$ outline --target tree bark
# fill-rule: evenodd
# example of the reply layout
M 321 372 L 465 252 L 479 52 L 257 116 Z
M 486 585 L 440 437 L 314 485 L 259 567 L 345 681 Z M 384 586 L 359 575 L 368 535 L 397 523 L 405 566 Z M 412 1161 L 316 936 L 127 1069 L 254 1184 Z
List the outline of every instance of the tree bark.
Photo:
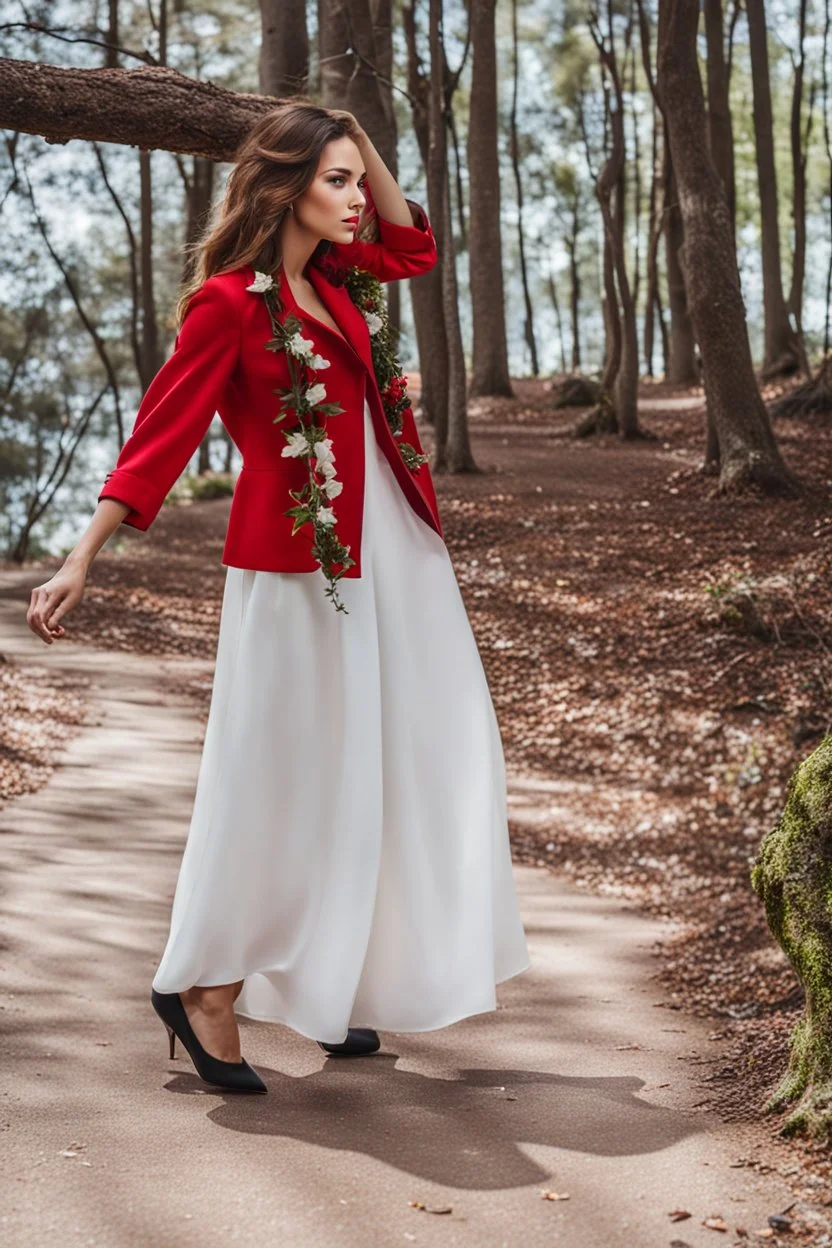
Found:
M 144 392 L 161 366 L 158 337 L 154 287 L 153 250 L 153 207 L 151 153 L 140 149 L 139 156 L 140 182 L 140 284 L 142 319 L 140 365 L 140 382 Z
M 568 370 L 566 358 L 566 348 L 563 321 L 557 287 L 553 274 L 549 272 L 547 276 L 547 283 L 555 314 L 558 334 L 562 373 L 566 374 Z
M 446 102 L 446 68 L 443 38 L 442 0 L 429 0 L 429 30 L 430 64 L 428 181 L 430 209 L 438 249 L 442 280 L 442 308 L 447 344 L 448 376 L 448 418 L 445 442 L 436 448 L 437 468 L 457 472 L 478 471 L 471 452 L 467 420 L 465 364 L 459 314 L 447 151 L 445 110 Z
M 204 156 L 219 161 L 232 161 L 239 144 L 259 115 L 275 106 L 273 97 L 234 92 L 186 76 L 173 69 L 164 67 L 77 69 L 6 58 L 0 78 L 0 126 L 41 136 L 51 143 L 63 143 L 73 139 L 97 140 L 142 148 Z
M 421 371 L 421 386 L 420 401 L 423 417 L 434 429 L 435 440 L 434 467 L 438 464 L 439 447 L 444 448 L 447 437 L 448 417 L 448 350 L 442 302 L 442 265 L 438 262 L 430 272 L 410 280 L 410 292 Z M 430 108 L 428 76 L 422 70 L 417 44 L 415 20 L 412 5 L 405 5 L 401 11 L 407 49 L 407 86 L 413 127 L 424 168 L 428 171 L 430 151 L 429 116 Z M 432 214 L 429 191 L 428 202 Z
M 570 308 L 572 341 L 571 360 L 572 373 L 579 374 L 581 367 L 580 309 L 581 281 L 578 260 L 578 246 L 580 226 L 580 213 L 579 192 L 576 188 L 573 204 L 571 231 L 566 243 L 569 257 L 570 277 Z
M 469 273 L 473 327 L 472 368 L 469 394 L 513 396 L 508 365 L 501 240 L 500 181 L 498 144 L 497 74 L 495 32 L 495 0 L 475 0 L 471 7 L 473 57 L 468 138 L 468 162 L 470 205 L 469 240 Z
M 668 380 L 680 385 L 694 385 L 699 379 L 696 363 L 696 344 L 692 321 L 689 313 L 685 277 L 680 255 L 684 242 L 684 225 L 678 202 L 678 194 L 671 153 L 667 150 L 665 185 L 665 246 L 668 299 L 670 315 L 670 352 Z
M 384 100 L 380 80 L 375 70 L 376 50 L 372 11 L 368 0 L 318 0 L 318 37 L 321 73 L 321 101 L 325 107 L 347 109 L 355 114 L 394 176 L 397 172 L 395 135 L 390 114 Z
M 806 34 L 807 0 L 800 0 L 799 17 L 799 37 L 798 58 L 794 73 L 790 127 L 793 182 L 793 196 L 792 211 L 794 230 L 792 281 L 787 303 L 787 311 L 793 319 L 800 356 L 801 369 L 808 375 L 810 371 L 803 342 L 802 315 L 806 257 L 806 179 L 807 153 L 804 147 L 802 124 L 802 114 L 805 67 L 805 40 Z M 813 93 L 810 93 L 809 118 L 807 125 L 807 146 L 811 125 L 812 101 Z
M 720 456 L 719 488 L 724 491 L 753 483 L 767 493 L 794 494 L 799 487 L 781 458 L 756 384 L 735 257 L 733 233 L 725 190 L 708 151 L 704 97 L 697 59 L 698 0 L 662 0 L 659 28 L 658 83 L 671 150 L 685 230 L 684 257 L 690 307 L 703 362 L 706 399 L 719 440 Z
M 393 99 L 394 58 L 392 32 L 392 0 L 374 0 L 372 7 L 372 26 L 375 49 L 375 64 L 377 68 L 381 100 L 391 137 L 390 145 L 395 163 L 389 167 L 398 178 L 398 129 Z M 386 283 L 385 289 L 389 319 L 398 343 L 401 330 L 401 281 Z
M 309 86 L 309 41 L 306 17 L 306 0 L 260 0 L 261 26 L 261 38 L 259 60 L 259 88 L 265 94 L 279 98 L 296 94 L 306 94 Z
M 724 184 L 733 229 L 735 229 L 736 203 L 733 132 L 729 98 L 729 79 L 725 53 L 722 0 L 704 0 L 704 7 L 707 53 L 708 135 L 712 160 Z
M 517 133 L 517 106 L 519 67 L 519 57 L 517 23 L 517 0 L 512 0 L 512 35 L 513 57 L 512 99 L 510 115 L 510 153 L 516 188 L 518 245 L 521 283 L 524 307 L 524 336 L 530 353 L 532 374 L 536 377 L 539 372 L 538 358 L 534 324 L 534 314 L 529 287 L 525 251 L 525 240 L 523 216 L 523 190 Z
M 664 233 L 669 307 L 671 327 L 668 334 L 662 310 L 658 280 L 654 283 L 655 301 L 662 335 L 664 374 L 670 380 L 680 384 L 692 384 L 698 380 L 694 336 L 687 304 L 683 270 L 680 262 L 679 251 L 684 241 L 682 220 L 678 210 L 673 174 L 673 164 L 665 124 L 662 134 L 662 158 L 661 223 L 657 225 L 655 244 L 656 250 Z M 651 55 L 650 20 L 643 0 L 637 0 L 638 17 L 643 70 L 657 110 L 662 115 L 663 108 L 653 71 Z M 652 359 L 652 326 L 651 322 L 650 355 Z
M 764 308 L 764 371 L 767 376 L 796 371 L 800 361 L 795 335 L 790 325 L 783 291 L 778 216 L 778 198 L 768 54 L 766 17 L 763 0 L 746 0 L 753 93 L 753 111 L 760 208 L 762 264 Z
M 613 0 L 608 0 L 608 20 L 609 34 L 606 40 L 596 22 L 592 21 L 591 32 L 604 70 L 609 75 L 613 99 L 608 105 L 608 118 L 611 134 L 610 155 L 596 178 L 596 192 L 601 209 L 606 239 L 609 245 L 609 258 L 605 255 L 605 286 L 609 292 L 608 263 L 613 267 L 617 296 L 614 308 L 608 292 L 608 314 L 620 319 L 620 363 L 614 379 L 613 393 L 618 432 L 622 438 L 640 437 L 637 404 L 638 370 L 638 340 L 635 309 L 627 271 L 624 223 L 626 148 L 624 130 L 623 94 L 612 32 L 611 7 Z
M 643 349 L 647 375 L 651 377 L 655 375 L 654 357 L 655 323 L 658 315 L 663 338 L 666 334 L 659 287 L 658 250 L 663 231 L 664 203 L 662 191 L 663 173 L 659 166 L 659 128 L 660 109 L 654 104 L 653 119 L 651 173 L 651 186 L 649 200 L 649 229 L 646 262 L 646 273 L 647 289 L 645 305 Z

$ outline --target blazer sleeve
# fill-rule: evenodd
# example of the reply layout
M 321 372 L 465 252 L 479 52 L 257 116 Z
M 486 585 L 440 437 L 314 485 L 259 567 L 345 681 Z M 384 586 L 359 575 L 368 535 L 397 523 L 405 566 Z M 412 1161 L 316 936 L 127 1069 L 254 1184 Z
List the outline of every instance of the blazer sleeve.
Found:
M 354 266 L 370 272 L 383 282 L 413 277 L 430 271 L 437 262 L 438 254 L 433 232 L 424 209 L 413 201 L 407 201 L 415 215 L 415 223 L 409 226 L 390 222 L 377 213 L 380 242 L 368 242 L 357 239 L 347 244 L 333 243 L 331 254 L 339 266 L 350 267 Z
M 174 483 L 180 477 L 208 429 L 239 356 L 241 329 L 240 316 L 223 283 L 212 277 L 191 297 L 171 355 L 152 380 L 141 401 L 131 433 L 119 453 L 114 469 L 107 474 L 98 499 L 113 498 L 131 506 L 123 522 L 144 531 L 152 523 Z

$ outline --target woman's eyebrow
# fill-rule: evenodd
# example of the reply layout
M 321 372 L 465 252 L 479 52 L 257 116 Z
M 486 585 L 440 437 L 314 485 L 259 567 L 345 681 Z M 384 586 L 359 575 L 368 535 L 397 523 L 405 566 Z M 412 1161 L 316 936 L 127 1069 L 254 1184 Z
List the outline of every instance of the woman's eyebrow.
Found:
M 334 171 L 348 175 L 352 173 L 351 169 L 343 167 L 332 167 L 324 172 Z M 366 169 L 358 176 L 362 177 L 366 176 Z

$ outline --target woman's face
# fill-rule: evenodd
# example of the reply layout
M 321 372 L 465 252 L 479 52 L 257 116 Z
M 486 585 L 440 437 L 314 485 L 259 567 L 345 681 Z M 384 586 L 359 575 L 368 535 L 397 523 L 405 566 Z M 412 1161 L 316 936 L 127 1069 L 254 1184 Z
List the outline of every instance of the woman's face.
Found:
M 319 238 L 338 243 L 350 243 L 355 235 L 358 215 L 366 201 L 362 189 L 365 182 L 365 172 L 358 147 L 351 138 L 345 136 L 331 141 L 324 147 L 314 179 L 305 192 L 294 201 L 293 213 L 296 224 Z

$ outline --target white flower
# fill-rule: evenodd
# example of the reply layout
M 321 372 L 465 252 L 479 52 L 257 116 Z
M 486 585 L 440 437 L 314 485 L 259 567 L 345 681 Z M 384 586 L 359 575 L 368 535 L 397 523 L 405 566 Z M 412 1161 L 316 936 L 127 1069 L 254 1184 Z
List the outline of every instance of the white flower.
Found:
M 343 483 L 332 478 L 328 478 L 323 487 L 324 492 L 328 498 L 333 498 L 338 496 L 341 492 L 343 488 Z
M 297 430 L 291 434 L 288 442 L 282 451 L 282 457 L 296 457 L 305 456 L 310 453 L 308 442 L 305 434 Z
M 318 354 L 313 354 L 307 362 L 308 366 L 309 367 L 314 370 L 321 370 L 330 366 L 330 361 Z
M 304 338 L 298 330 L 287 340 L 287 350 L 294 356 L 305 361 L 309 361 L 314 344 L 313 340 Z
M 336 469 L 334 463 L 331 461 L 324 461 L 318 469 L 328 481 L 336 476 Z
M 260 271 L 254 270 L 255 274 L 255 281 L 250 285 L 246 287 L 246 291 L 252 291 L 256 293 L 261 293 L 272 288 L 275 284 L 272 276 Z
M 364 311 L 363 313 L 371 335 L 376 334 L 383 326 L 383 320 L 376 313 L 369 311 Z
M 322 507 L 317 510 L 316 518 L 321 525 L 330 526 L 334 524 L 336 520 L 335 512 L 330 508 Z
M 332 464 L 335 458 L 331 448 L 333 443 L 331 438 L 326 438 L 313 444 L 313 449 L 317 457 L 316 466 L 319 470 L 323 470 L 324 464 Z
M 306 400 L 310 406 L 320 403 L 324 398 L 326 394 L 326 387 L 321 383 L 318 383 L 308 388 L 305 393 Z

